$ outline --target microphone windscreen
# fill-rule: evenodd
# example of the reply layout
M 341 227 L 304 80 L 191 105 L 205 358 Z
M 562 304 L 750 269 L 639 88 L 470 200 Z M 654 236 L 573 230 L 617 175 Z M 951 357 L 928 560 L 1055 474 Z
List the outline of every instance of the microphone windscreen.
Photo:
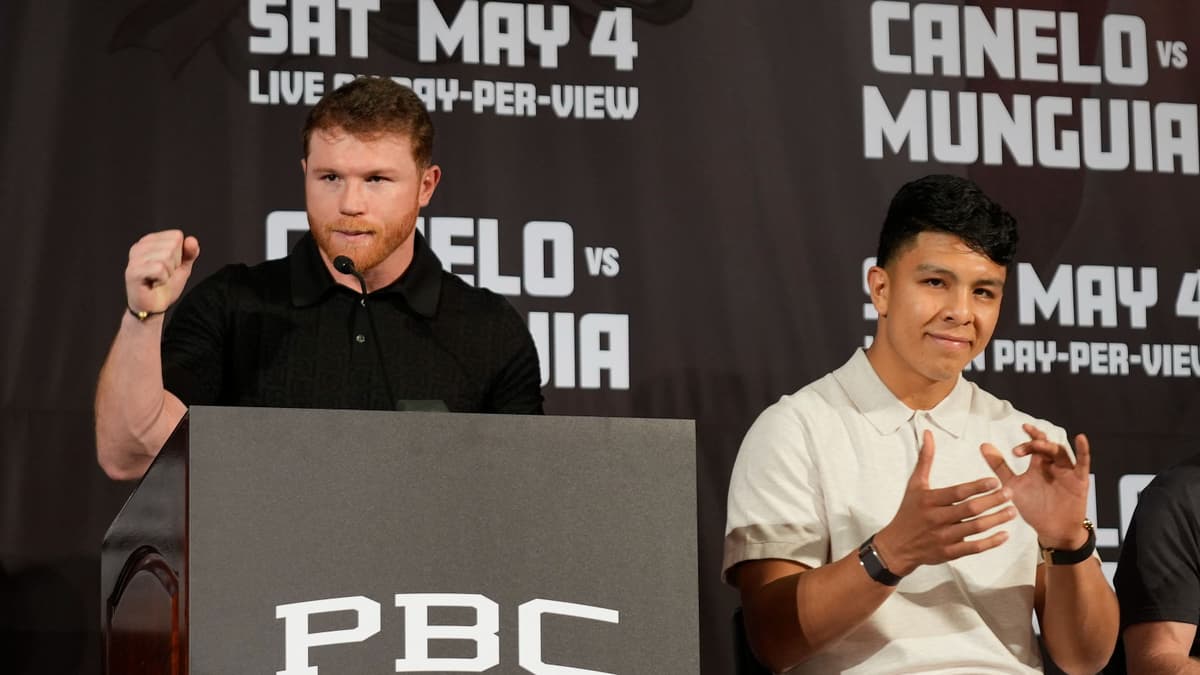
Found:
M 343 274 L 353 274 L 355 270 L 355 266 L 352 260 L 348 256 L 340 255 L 333 260 L 333 265 L 337 271 Z

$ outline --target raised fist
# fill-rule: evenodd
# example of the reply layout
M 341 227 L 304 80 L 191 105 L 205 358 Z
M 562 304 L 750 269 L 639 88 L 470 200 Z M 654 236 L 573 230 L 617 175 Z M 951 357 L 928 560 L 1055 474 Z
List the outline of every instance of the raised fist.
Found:
M 128 307 L 135 312 L 147 312 L 153 314 L 165 312 L 181 295 L 200 251 L 198 240 L 192 236 L 185 236 L 181 230 L 166 230 L 145 235 L 130 248 L 129 261 L 125 271 L 125 279 Z

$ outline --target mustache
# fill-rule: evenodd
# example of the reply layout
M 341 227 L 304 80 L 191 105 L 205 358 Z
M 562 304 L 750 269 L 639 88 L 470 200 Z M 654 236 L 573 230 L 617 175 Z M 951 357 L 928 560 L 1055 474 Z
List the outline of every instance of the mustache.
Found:
M 322 228 L 328 232 L 340 231 L 345 232 L 368 232 L 372 233 L 376 232 L 378 228 L 368 221 L 360 218 L 350 217 L 343 217 L 330 222 L 325 223 Z

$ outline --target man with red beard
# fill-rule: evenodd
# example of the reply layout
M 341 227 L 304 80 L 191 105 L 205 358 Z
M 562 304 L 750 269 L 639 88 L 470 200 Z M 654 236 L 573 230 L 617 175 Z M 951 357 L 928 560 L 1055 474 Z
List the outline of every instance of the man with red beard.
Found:
M 306 207 L 310 229 L 286 258 L 254 266 L 228 265 L 179 299 L 201 249 L 196 238 L 175 230 L 148 234 L 131 247 L 125 275 L 128 308 L 100 375 L 95 401 L 98 461 L 112 478 L 141 477 L 190 404 L 357 409 L 395 409 L 399 402 L 419 402 L 465 412 L 541 413 L 540 370 L 535 346 L 522 319 L 505 299 L 489 290 L 473 288 L 446 271 L 415 227 L 420 208 L 427 205 L 440 180 L 441 169 L 432 163 L 433 127 L 428 113 L 414 92 L 385 78 L 360 78 L 328 94 L 310 111 L 303 134 Z M 163 312 L 180 299 L 170 323 L 164 327 Z

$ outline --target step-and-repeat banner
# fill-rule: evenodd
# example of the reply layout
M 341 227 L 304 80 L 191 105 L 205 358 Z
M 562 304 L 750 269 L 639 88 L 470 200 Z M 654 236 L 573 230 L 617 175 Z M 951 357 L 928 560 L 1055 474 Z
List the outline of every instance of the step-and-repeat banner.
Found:
M 564 0 L 541 2 L 453 0 L 14 0 L 0 5 L 1 224 L 7 257 L 0 383 L 0 624 L 7 672 L 97 672 L 99 651 L 98 544 L 131 486 L 110 482 L 95 465 L 91 402 L 97 372 L 124 310 L 122 271 L 129 245 L 147 231 L 177 227 L 201 239 L 196 278 L 234 261 L 254 262 L 283 255 L 304 227 L 299 131 L 308 108 L 325 92 L 360 74 L 389 76 L 413 88 L 433 113 L 443 182 L 420 223 L 436 253 L 461 278 L 507 296 L 526 318 L 539 350 L 548 413 L 695 418 L 698 436 L 701 634 L 705 673 L 729 672 L 734 593 L 718 583 L 726 486 L 740 438 L 761 408 L 841 364 L 875 329 L 864 281 L 887 202 L 902 182 L 932 172 L 970 176 L 1019 219 L 1021 239 L 995 338 L 967 375 L 1020 408 L 1092 437 L 1095 458 L 1094 511 L 1101 556 L 1113 563 L 1140 487 L 1158 470 L 1200 449 L 1200 276 L 1198 83 L 1188 46 L 1200 41 L 1200 9 L 1187 2 L 734 2 L 691 0 Z

